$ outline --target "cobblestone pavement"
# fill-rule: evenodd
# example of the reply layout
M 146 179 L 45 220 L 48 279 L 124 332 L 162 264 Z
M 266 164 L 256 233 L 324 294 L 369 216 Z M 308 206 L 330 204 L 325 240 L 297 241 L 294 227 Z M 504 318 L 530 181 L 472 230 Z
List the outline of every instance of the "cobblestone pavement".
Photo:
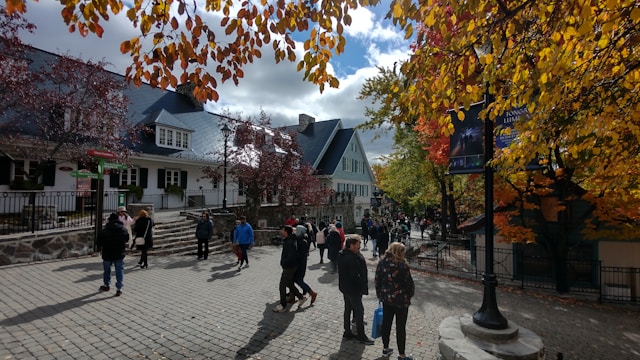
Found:
M 268 246 L 251 249 L 249 267 L 238 272 L 233 254 L 210 256 L 208 260 L 198 262 L 193 256 L 150 257 L 148 270 L 136 268 L 137 257 L 127 257 L 122 297 L 114 297 L 115 289 L 107 293 L 97 291 L 102 282 L 101 261 L 99 257 L 88 257 L 0 268 L 0 359 L 274 359 L 382 359 L 380 338 L 372 347 L 342 339 L 342 297 L 337 288 L 337 276 L 329 273 L 327 264 L 319 264 L 319 251 L 311 251 L 306 279 L 319 294 L 316 304 L 276 314 L 271 310 L 278 302 L 279 248 Z M 562 353 L 565 359 L 640 359 L 640 311 L 637 306 L 587 303 L 542 294 L 498 287 L 498 302 L 505 318 L 541 335 L 547 349 L 547 359 L 556 359 L 557 353 Z M 481 305 L 482 287 L 479 281 L 467 281 L 430 274 L 413 269 L 417 292 L 409 311 L 407 351 L 417 359 L 437 359 L 438 326 L 446 317 L 474 313 Z M 376 303 L 373 279 L 375 260 L 369 259 L 370 295 L 364 298 L 366 319 L 369 323 Z M 395 337 L 392 330 L 391 346 L 395 348 Z M 365 249 L 364 254 L 370 259 L 371 252 Z

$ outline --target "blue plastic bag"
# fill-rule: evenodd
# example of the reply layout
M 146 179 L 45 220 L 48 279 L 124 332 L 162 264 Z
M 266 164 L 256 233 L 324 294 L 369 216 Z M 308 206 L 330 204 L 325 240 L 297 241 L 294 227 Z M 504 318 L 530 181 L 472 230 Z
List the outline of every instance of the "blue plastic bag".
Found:
M 378 308 L 374 310 L 374 312 L 372 324 L 372 338 L 376 339 L 377 338 L 381 336 L 381 330 L 383 319 L 383 309 L 381 301 Z

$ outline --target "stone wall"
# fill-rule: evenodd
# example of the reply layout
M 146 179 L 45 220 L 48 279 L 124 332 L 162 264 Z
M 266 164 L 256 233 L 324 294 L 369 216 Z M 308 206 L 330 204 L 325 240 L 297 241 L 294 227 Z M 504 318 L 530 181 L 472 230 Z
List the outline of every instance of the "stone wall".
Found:
M 0 242 L 0 266 L 5 265 L 66 258 L 83 256 L 93 254 L 94 236 L 94 231 L 90 228 L 85 228 L 71 231 L 67 230 L 54 230 L 43 233 L 15 235 L 10 239 Z

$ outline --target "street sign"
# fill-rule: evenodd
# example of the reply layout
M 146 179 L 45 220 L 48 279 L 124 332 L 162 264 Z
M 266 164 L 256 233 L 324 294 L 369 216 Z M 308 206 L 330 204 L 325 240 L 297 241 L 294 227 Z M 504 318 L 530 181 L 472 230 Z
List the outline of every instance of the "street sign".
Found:
M 81 178 L 98 179 L 99 175 L 99 174 L 86 171 L 78 170 L 74 170 L 70 172 L 70 174 L 71 176 L 77 178 Z
M 108 162 L 104 162 L 104 168 L 111 169 L 125 170 L 129 167 L 127 165 L 115 163 Z
M 111 152 L 105 150 L 95 149 L 90 149 L 88 150 L 87 151 L 87 155 L 94 157 L 105 159 L 113 159 L 115 158 L 115 154 Z

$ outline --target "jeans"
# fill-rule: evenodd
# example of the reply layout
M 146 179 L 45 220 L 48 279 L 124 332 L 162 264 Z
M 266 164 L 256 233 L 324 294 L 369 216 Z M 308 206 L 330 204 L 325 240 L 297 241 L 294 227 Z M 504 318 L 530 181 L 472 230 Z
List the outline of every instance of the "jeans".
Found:
M 355 319 L 357 332 L 358 337 L 362 337 L 366 336 L 364 329 L 364 307 L 362 301 L 362 295 L 351 295 L 343 294 L 345 304 L 344 309 L 343 319 L 344 323 L 344 329 L 345 333 L 351 333 L 351 314 L 353 311 L 353 318 Z
M 248 244 L 240 244 L 241 249 L 242 253 L 242 256 L 240 260 L 240 265 L 243 265 L 241 264 L 246 263 L 248 266 L 248 258 L 247 249 L 248 249 L 250 245 Z
M 372 237 L 371 239 L 372 247 L 373 256 L 377 256 L 377 241 L 376 239 Z
M 389 348 L 390 334 L 394 315 L 396 319 L 396 339 L 399 354 L 405 354 L 406 336 L 406 326 L 408 315 L 408 307 L 397 307 L 385 304 L 383 304 L 383 320 L 381 330 L 381 334 L 384 348 Z
M 308 284 L 304 281 L 304 277 L 306 273 L 306 262 L 303 263 L 305 264 L 300 263 L 294 275 L 293 281 L 296 284 L 302 289 L 302 295 L 306 295 L 306 294 L 311 292 L 312 290 Z
M 289 268 L 283 269 L 279 285 L 280 300 L 281 306 L 285 307 L 287 303 L 286 297 L 287 293 L 286 289 L 289 288 L 291 294 L 298 298 L 302 298 L 302 295 L 295 286 L 293 279 L 297 269 L 297 267 L 292 267 L 294 268 Z
M 209 239 L 197 239 L 198 248 L 197 249 L 197 257 L 207 259 L 209 251 Z
M 111 281 L 111 266 L 113 263 L 115 268 L 116 282 L 116 288 L 120 290 L 123 286 L 124 263 L 124 259 L 120 259 L 112 261 L 108 260 L 103 260 L 103 281 L 105 286 L 109 286 Z
M 323 262 L 324 254 L 326 248 L 326 244 L 318 244 L 319 251 L 320 255 L 320 261 Z

